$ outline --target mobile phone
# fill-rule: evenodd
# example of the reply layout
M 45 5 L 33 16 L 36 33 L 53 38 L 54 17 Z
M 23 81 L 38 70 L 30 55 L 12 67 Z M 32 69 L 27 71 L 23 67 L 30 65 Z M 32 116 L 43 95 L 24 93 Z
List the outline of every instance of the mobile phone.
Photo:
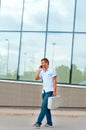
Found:
M 42 65 L 40 65 L 40 68 L 42 68 Z

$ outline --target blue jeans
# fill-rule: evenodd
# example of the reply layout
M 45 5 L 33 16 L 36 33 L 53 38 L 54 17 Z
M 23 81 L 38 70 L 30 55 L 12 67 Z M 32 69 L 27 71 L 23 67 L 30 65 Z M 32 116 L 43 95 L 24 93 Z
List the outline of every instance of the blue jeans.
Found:
M 43 91 L 45 92 L 42 94 L 43 103 L 42 101 L 41 111 L 40 112 L 36 123 L 40 125 L 42 124 L 42 121 L 45 116 L 46 116 L 47 124 L 52 125 L 50 126 L 54 125 L 52 123 L 51 113 L 50 108 L 49 110 L 47 106 L 48 104 L 48 97 L 52 96 L 53 92 L 52 91 L 48 92 Z

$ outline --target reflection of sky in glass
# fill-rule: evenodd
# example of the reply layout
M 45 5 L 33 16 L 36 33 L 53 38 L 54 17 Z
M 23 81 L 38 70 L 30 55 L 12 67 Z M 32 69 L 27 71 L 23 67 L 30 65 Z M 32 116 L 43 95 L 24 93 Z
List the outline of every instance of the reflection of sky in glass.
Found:
M 76 18 L 76 29 L 75 27 L 76 31 L 82 32 L 80 31 L 85 31 L 86 33 L 86 0 L 77 0 L 77 5 Z
M 25 3 L 24 19 L 24 25 L 23 30 L 39 30 L 37 31 L 42 30 L 46 30 L 46 23 L 47 11 L 48 1 L 46 0 L 26 0 Z
M 73 27 L 73 22 L 74 8 L 74 0 L 67 0 L 69 1 L 65 0 L 51 0 L 50 3 L 50 13 L 49 17 L 50 15 L 49 20 L 49 30 L 56 30 L 54 31 L 59 30 L 64 31 L 62 30 L 67 31 L 72 31 Z
M 0 17 L 0 29 L 5 29 L 3 30 L 9 29 L 7 30 L 12 29 L 10 30 L 14 29 L 12 30 L 19 29 L 20 29 L 21 25 L 21 21 L 22 7 L 23 0 L 2 0 L 1 2 Z
M 82 69 L 86 68 L 86 59 L 85 61 L 86 57 L 86 35 L 81 35 L 77 34 L 76 36 L 75 34 L 74 48 L 74 54 L 73 63 L 77 65 L 79 69 L 84 70 Z
M 34 72 L 38 67 L 40 63 L 40 59 L 44 57 L 44 52 L 45 38 L 45 34 L 35 33 L 23 33 L 22 40 L 21 56 L 20 67 L 20 73 L 22 73 L 26 70 L 31 71 L 33 70 Z
M 54 62 L 54 67 L 57 66 L 61 65 L 61 64 L 65 65 L 70 66 L 71 51 L 72 39 L 72 35 L 70 34 L 49 34 L 48 36 L 47 51 L 47 57 L 50 59 L 51 63 L 52 66 L 52 62 Z M 51 44 L 53 43 L 57 43 L 55 45 Z M 54 50 L 54 57 L 53 54 L 53 48 Z M 54 61 L 52 61 L 53 59 Z
M 19 48 L 19 39 L 20 41 L 19 37 L 19 33 L 9 33 L 3 32 L 5 33 L 0 33 L 0 55 L 4 60 L 4 57 L 6 61 L 8 57 L 8 43 L 9 45 L 9 69 L 12 73 L 13 72 L 17 69 L 18 63 Z M 9 41 L 6 40 L 7 38 L 8 40 Z

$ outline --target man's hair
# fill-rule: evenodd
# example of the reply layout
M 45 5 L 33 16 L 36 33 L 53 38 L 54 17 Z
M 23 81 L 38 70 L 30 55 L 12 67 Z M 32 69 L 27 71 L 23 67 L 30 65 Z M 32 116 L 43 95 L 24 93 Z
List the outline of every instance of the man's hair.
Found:
M 48 63 L 49 65 L 49 60 L 47 58 L 44 58 L 40 60 L 43 61 L 44 61 Z

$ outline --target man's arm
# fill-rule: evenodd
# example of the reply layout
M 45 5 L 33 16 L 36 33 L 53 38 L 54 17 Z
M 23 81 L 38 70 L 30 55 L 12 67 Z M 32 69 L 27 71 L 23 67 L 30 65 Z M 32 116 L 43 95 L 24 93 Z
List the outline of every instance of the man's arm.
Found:
M 55 77 L 57 76 L 53 77 L 53 83 L 54 87 L 53 96 L 56 96 L 57 88 L 56 84 L 57 82 L 57 77 Z
M 41 78 L 39 77 L 41 70 L 42 72 L 42 67 L 41 69 L 40 66 L 35 76 L 35 80 L 39 80 Z

